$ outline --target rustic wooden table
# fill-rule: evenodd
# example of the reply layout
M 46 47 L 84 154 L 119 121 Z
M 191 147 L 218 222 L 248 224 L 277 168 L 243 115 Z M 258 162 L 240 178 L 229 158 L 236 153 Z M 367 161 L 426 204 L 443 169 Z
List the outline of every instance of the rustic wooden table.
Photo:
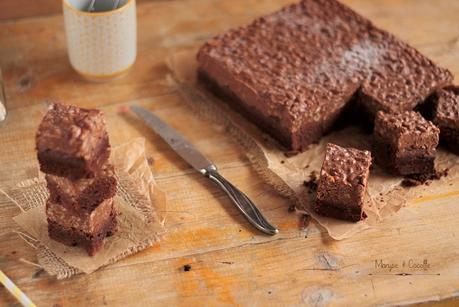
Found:
M 10 114 L 6 122 L 0 123 L 0 187 L 37 175 L 34 148 L 34 133 L 44 109 L 43 101 L 56 100 L 85 107 L 99 107 L 107 113 L 111 143 L 118 144 L 138 136 L 147 138 L 147 153 L 154 160 L 153 169 L 161 188 L 168 194 L 168 213 L 174 222 L 167 223 L 168 233 L 160 244 L 87 276 L 80 275 L 67 280 L 57 281 L 29 262 L 36 262 L 35 250 L 22 241 L 13 231 L 18 229 L 12 219 L 19 211 L 6 197 L 0 196 L 0 267 L 39 305 L 67 306 L 80 305 L 291 305 L 360 305 L 401 304 L 442 301 L 442 305 L 458 305 L 453 299 L 459 295 L 459 232 L 457 199 L 459 192 L 435 198 L 421 199 L 403 209 L 391 219 L 350 239 L 338 242 L 331 240 L 314 222 L 305 230 L 299 229 L 299 217 L 288 212 L 289 202 L 279 196 L 255 174 L 240 148 L 221 127 L 200 121 L 188 108 L 179 95 L 164 60 L 177 50 L 201 43 L 213 35 L 231 27 L 243 24 L 262 14 L 274 11 L 292 0 L 175 0 L 169 1 L 143 1 L 138 4 L 138 21 L 139 37 L 137 62 L 126 77 L 107 83 L 90 83 L 80 78 L 70 67 L 67 57 L 61 14 L 19 18 L 17 6 L 8 20 L 8 12 L 2 10 L 0 25 L 0 66 L 3 70 Z M 383 28 L 389 30 L 410 43 L 457 75 L 459 70 L 459 0 L 345 0 L 348 4 Z M 134 102 L 152 110 L 186 135 L 219 166 L 223 174 L 248 194 L 281 230 L 278 236 L 266 237 L 253 230 L 220 190 L 190 168 L 157 136 L 139 122 L 129 121 L 118 113 L 121 106 Z M 375 266 L 375 261 L 399 265 L 411 261 L 429 264 L 426 270 L 404 269 L 414 274 L 405 276 L 398 274 L 402 269 L 387 270 Z M 0 288 L 0 305 L 15 306 L 15 302 L 5 289 Z M 182 271 L 185 264 L 191 264 L 191 271 Z

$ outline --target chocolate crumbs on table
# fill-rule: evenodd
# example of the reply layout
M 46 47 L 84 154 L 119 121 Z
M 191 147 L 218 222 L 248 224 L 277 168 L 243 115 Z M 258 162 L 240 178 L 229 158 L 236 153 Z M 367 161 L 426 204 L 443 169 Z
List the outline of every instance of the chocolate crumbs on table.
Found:
M 310 194 L 316 191 L 317 190 L 318 180 L 317 172 L 313 171 L 312 171 L 309 176 L 309 180 L 305 180 L 303 183 L 304 186 L 308 189 L 308 193 L 310 193 Z
M 191 270 L 191 268 L 192 268 L 190 264 L 185 264 L 183 267 L 183 271 L 187 272 Z

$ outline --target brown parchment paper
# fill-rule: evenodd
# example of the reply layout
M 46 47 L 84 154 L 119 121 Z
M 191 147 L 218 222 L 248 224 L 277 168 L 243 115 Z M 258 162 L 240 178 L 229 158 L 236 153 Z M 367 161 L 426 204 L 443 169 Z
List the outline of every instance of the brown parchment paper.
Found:
M 147 248 L 160 240 L 161 235 L 165 232 L 164 227 L 165 218 L 162 214 L 165 210 L 166 202 L 164 194 L 157 186 L 145 155 L 145 146 L 143 138 L 138 138 L 129 142 L 113 148 L 111 158 L 114 164 L 118 183 L 118 190 L 115 200 L 119 212 L 118 221 L 118 231 L 111 237 L 107 238 L 103 249 L 93 257 L 87 255 L 86 251 L 77 247 L 69 247 L 48 238 L 45 204 L 48 194 L 43 176 L 22 182 L 8 193 L 23 212 L 14 218 L 15 222 L 27 233 L 19 233 L 25 240 L 37 249 L 38 262 L 49 274 L 54 275 L 59 279 L 66 278 L 79 273 L 89 274 L 99 268 Z
M 319 144 L 312 145 L 309 150 L 295 156 L 291 156 L 275 141 L 206 90 L 196 79 L 196 71 L 197 67 L 196 56 L 197 48 L 178 52 L 168 59 L 168 64 L 174 79 L 178 83 L 179 88 L 185 99 L 195 111 L 206 119 L 225 125 L 228 131 L 239 141 L 255 168 L 267 183 L 271 184 L 279 193 L 295 201 L 298 211 L 308 214 L 327 230 L 329 235 L 336 240 L 347 238 L 381 221 L 396 212 L 410 201 L 427 195 L 433 197 L 440 196 L 458 189 L 459 185 L 459 158 L 441 149 L 437 152 L 436 165 L 438 170 L 449 169 L 449 175 L 429 184 L 410 188 L 401 187 L 402 178 L 389 175 L 376 166 L 371 171 L 364 208 L 368 218 L 357 223 L 346 222 L 317 215 L 311 208 L 313 196 L 307 192 L 303 183 L 313 171 L 319 174 L 325 151 L 326 144 L 330 142 L 343 146 L 349 146 L 362 149 L 370 149 L 370 136 L 363 133 L 356 128 L 349 127 L 339 131 L 334 132 L 323 138 Z

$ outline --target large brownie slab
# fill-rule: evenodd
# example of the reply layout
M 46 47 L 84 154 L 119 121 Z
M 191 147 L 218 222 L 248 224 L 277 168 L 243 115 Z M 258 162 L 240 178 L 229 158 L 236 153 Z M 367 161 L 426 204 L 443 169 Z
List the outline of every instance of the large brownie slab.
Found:
M 92 177 L 108 160 L 110 153 L 110 146 L 104 116 L 101 111 L 93 109 L 84 109 L 73 106 L 54 103 L 50 107 L 43 119 L 37 131 L 36 139 L 37 153 L 41 171 L 45 173 L 76 179 L 87 177 Z
M 371 152 L 359 150 L 352 148 L 345 148 L 329 143 L 326 148 L 326 152 L 319 179 L 314 210 L 318 213 L 325 216 L 356 222 L 366 217 L 363 208 L 364 198 L 368 180 L 371 163 Z
M 439 140 L 439 129 L 431 122 L 423 118 L 419 113 L 412 111 L 408 111 L 396 113 L 388 113 L 381 111 L 377 113 L 373 135 L 373 150 L 377 162 L 391 171 L 401 175 L 427 174 L 435 172 L 434 162 L 436 150 Z
M 459 155 L 459 87 L 453 86 L 438 91 L 436 95 L 434 104 L 433 121 L 440 129 L 440 133 L 441 141 L 447 145 L 450 150 Z
M 47 174 L 45 177 L 47 182 L 47 186 L 50 193 L 50 199 L 52 202 L 59 203 L 76 208 L 82 211 L 90 213 L 98 207 L 100 203 L 115 196 L 117 188 L 117 183 L 114 172 L 113 166 L 110 164 L 106 164 L 101 170 L 96 173 L 94 177 L 90 178 L 84 178 L 76 180 L 71 180 L 65 177 L 61 177 Z
M 200 50 L 197 57 L 199 65 L 199 76 L 213 91 L 226 97 L 225 101 L 291 150 L 304 150 L 329 130 L 351 100 L 355 97 L 356 104 L 371 122 L 378 110 L 393 111 L 411 110 L 434 91 L 450 83 L 452 79 L 450 72 L 437 66 L 417 51 L 388 33 L 377 28 L 369 21 L 335 0 L 304 0 L 272 14 L 258 19 L 249 25 L 229 31 L 208 41 Z

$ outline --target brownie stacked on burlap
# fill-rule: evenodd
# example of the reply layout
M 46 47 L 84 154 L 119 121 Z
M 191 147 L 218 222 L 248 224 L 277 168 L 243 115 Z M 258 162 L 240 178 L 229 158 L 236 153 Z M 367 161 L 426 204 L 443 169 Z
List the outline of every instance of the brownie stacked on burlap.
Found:
M 53 239 L 69 246 L 80 246 L 86 249 L 89 255 L 93 255 L 102 248 L 105 237 L 112 235 L 116 231 L 117 225 L 116 219 L 117 213 L 113 199 L 116 193 L 117 182 L 114 173 L 113 167 L 109 162 L 110 146 L 103 113 L 98 110 L 86 109 L 55 103 L 50 108 L 44 117 L 39 127 L 36 137 L 38 159 L 41 171 L 44 172 L 50 196 L 46 204 L 49 236 Z

